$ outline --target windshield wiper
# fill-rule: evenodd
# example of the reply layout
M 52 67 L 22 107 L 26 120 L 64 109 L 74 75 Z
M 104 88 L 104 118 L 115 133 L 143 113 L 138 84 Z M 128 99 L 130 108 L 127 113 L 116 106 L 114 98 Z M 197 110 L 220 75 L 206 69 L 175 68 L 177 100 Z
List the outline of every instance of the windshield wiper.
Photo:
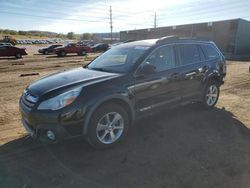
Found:
M 91 70 L 95 70 L 105 72 L 109 72 L 105 69 L 101 68 L 94 68 L 86 67 Z

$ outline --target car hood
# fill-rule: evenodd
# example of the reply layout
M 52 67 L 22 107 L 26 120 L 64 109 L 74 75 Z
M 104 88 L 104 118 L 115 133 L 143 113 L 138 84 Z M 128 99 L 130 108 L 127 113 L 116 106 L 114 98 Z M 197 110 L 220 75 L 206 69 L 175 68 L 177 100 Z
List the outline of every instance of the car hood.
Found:
M 28 86 L 27 90 L 32 94 L 38 97 L 43 95 L 49 92 L 54 91 L 60 89 L 65 89 L 72 86 L 73 87 L 78 85 L 84 87 L 82 86 L 88 85 L 94 82 L 98 82 L 120 76 L 121 74 L 105 72 L 86 69 L 84 68 L 76 68 L 78 69 L 74 69 L 66 71 L 53 74 L 42 78 L 34 82 Z

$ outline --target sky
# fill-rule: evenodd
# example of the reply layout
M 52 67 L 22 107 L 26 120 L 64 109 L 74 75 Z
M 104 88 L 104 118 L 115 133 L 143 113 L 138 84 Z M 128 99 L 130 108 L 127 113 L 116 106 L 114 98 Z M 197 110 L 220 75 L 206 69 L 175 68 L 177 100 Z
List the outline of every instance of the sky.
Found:
M 0 0 L 0 29 L 29 30 L 35 30 L 50 31 L 60 33 L 74 32 L 75 33 L 97 33 L 110 32 L 110 5 L 112 8 L 112 14 L 113 32 L 154 27 L 155 14 L 156 12 L 156 23 L 157 27 L 170 26 L 193 23 L 209 22 L 239 18 L 250 20 L 250 0 L 149 0 L 65 0 Z

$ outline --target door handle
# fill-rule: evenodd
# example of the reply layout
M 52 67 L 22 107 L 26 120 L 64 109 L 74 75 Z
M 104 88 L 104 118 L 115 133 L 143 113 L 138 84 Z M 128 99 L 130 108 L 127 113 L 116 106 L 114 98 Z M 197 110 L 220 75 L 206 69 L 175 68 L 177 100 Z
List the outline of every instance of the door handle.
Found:
M 205 72 L 210 68 L 206 65 L 201 68 L 198 68 L 198 71 L 201 73 Z
M 191 72 L 184 75 L 187 77 L 195 76 L 197 73 L 195 72 Z
M 171 74 L 170 78 L 173 79 L 177 79 L 179 77 L 179 73 L 174 73 L 172 74 Z

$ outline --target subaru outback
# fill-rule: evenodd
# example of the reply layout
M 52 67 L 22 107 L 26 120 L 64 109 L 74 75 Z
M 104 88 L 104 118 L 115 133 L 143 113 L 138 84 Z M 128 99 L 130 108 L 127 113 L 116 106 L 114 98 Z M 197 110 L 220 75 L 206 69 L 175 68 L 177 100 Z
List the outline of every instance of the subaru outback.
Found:
M 194 101 L 202 103 L 205 108 L 211 108 L 216 105 L 219 95 L 220 87 L 226 74 L 226 69 L 225 58 L 215 44 L 211 41 L 195 38 L 164 37 L 166 38 L 137 41 L 122 44 L 112 48 L 98 57 L 87 65 L 83 67 L 57 73 L 40 79 L 29 85 L 23 93 L 20 99 L 20 108 L 22 119 L 22 124 L 33 138 L 44 138 L 55 142 L 59 140 L 76 136 L 83 136 L 93 146 L 97 148 L 108 148 L 120 142 L 126 135 L 130 126 L 132 125 L 135 119 L 163 109 Z

